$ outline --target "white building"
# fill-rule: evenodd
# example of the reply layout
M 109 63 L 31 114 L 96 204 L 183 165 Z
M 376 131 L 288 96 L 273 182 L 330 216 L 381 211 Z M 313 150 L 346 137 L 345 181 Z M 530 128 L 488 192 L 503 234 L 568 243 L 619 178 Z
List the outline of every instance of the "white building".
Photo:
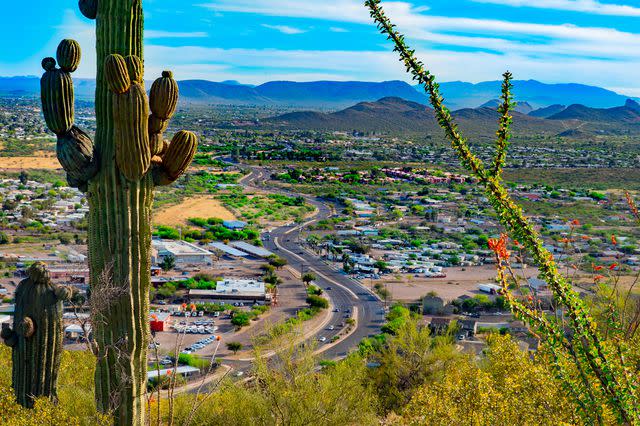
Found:
M 193 289 L 189 291 L 189 297 L 191 302 L 196 303 L 239 303 L 262 304 L 271 304 L 271 294 L 266 292 L 265 282 L 249 279 L 226 279 L 218 282 L 215 290 L 203 290 Z
M 154 255 L 152 261 L 156 264 L 160 264 L 165 257 L 171 256 L 174 258 L 177 265 L 213 265 L 213 253 L 207 250 L 190 243 L 184 241 L 164 240 L 153 240 Z

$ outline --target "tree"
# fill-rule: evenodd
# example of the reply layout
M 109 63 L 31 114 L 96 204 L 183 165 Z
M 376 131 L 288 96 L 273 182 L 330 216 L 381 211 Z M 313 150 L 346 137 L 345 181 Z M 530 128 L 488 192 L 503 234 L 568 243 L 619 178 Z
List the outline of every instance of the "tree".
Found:
M 273 255 L 268 258 L 269 260 L 269 264 L 277 269 L 279 269 L 287 265 L 288 261 L 285 259 L 276 255 Z
M 308 272 L 302 275 L 302 279 L 303 283 L 307 286 L 312 282 L 316 280 L 317 278 L 315 274 L 311 272 Z
M 167 255 L 169 256 L 164 256 L 162 260 L 160 265 L 163 271 L 169 271 L 175 268 L 175 257 L 171 255 Z
M 386 272 L 388 269 L 388 265 L 385 261 L 379 260 L 377 260 L 374 265 L 376 269 L 377 269 L 381 272 Z
M 243 348 L 243 344 L 239 342 L 228 342 L 226 345 L 228 350 L 232 351 L 235 354 Z
M 18 178 L 19 182 L 23 185 L 26 185 L 28 182 L 29 177 L 28 173 L 24 170 L 22 170 L 19 175 Z
M 10 243 L 10 239 L 7 233 L 0 231 L 0 244 L 5 245 L 3 244 L 8 244 Z
M 234 314 L 231 320 L 232 324 L 238 327 L 241 327 L 246 326 L 250 324 L 250 319 L 248 314 L 243 312 L 239 312 Z
M 403 424 L 427 424 L 434 425 L 457 424 L 471 413 L 482 425 L 497 425 L 534 424 L 539 425 L 576 424 L 581 423 L 574 413 L 576 408 L 562 390 L 561 386 L 547 366 L 531 360 L 527 353 L 520 351 L 516 344 L 507 337 L 491 336 L 488 341 L 489 349 L 486 358 L 478 365 L 470 357 L 457 355 L 449 360 L 441 371 L 434 372 L 433 368 L 416 368 L 416 371 L 430 371 L 434 379 L 417 387 L 403 413 Z M 396 368 L 403 368 L 406 364 L 401 362 Z M 537 407 L 546 407 L 542 411 Z
M 307 303 L 312 307 L 322 309 L 326 309 L 329 305 L 328 300 L 320 296 L 314 295 L 309 295 L 306 299 L 306 303 Z

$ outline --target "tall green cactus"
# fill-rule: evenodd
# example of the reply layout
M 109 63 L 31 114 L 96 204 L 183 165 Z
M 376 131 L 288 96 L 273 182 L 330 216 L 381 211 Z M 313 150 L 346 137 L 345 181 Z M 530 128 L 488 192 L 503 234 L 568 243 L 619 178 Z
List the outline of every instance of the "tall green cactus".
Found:
M 92 294 L 100 293 L 101 288 L 115 285 L 123 290 L 119 296 L 105 304 L 100 319 L 94 319 L 94 335 L 97 343 L 96 398 L 99 410 L 113 414 L 115 423 L 125 425 L 140 425 L 144 423 L 147 362 L 151 234 L 151 214 L 154 186 L 168 184 L 176 180 L 190 164 L 197 147 L 197 138 L 193 133 L 182 131 L 177 133 L 170 144 L 161 138 L 177 107 L 178 87 L 168 70 L 153 84 L 149 102 L 144 88 L 143 69 L 143 21 L 142 0 L 79 0 L 80 11 L 89 19 L 96 19 L 97 85 L 95 98 L 96 126 L 95 143 L 83 132 L 73 125 L 73 91 L 69 74 L 77 67 L 80 52 L 76 42 L 63 41 L 58 51 L 58 71 L 52 59 L 43 60 L 44 73 L 42 87 L 43 112 L 50 129 L 58 135 L 58 156 L 71 184 L 85 191 L 90 207 L 88 241 Z
M 27 271 L 28 277 L 17 286 L 13 329 L 4 326 L 1 336 L 5 343 L 12 348 L 12 380 L 17 402 L 26 407 L 32 407 L 35 398 L 43 396 L 56 400 L 56 386 L 62 351 L 63 335 L 63 301 L 69 299 L 72 293 L 68 287 L 54 286 L 51 282 L 45 265 L 40 262 L 33 264 Z

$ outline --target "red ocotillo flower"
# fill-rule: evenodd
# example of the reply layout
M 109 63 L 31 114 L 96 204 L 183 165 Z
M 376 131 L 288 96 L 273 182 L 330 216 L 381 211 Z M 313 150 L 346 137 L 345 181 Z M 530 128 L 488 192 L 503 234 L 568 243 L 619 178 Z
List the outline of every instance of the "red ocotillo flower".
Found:
M 489 249 L 495 253 L 499 259 L 504 260 L 508 260 L 510 256 L 510 252 L 507 249 L 507 235 L 502 233 L 499 239 L 488 239 L 488 245 Z

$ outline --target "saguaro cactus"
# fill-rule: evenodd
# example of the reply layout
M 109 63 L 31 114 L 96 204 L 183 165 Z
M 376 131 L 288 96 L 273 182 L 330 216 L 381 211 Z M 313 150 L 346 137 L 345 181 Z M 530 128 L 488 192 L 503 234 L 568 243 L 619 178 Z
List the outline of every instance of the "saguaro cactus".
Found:
M 179 132 L 170 144 L 161 138 L 177 105 L 178 87 L 168 70 L 154 83 L 148 104 L 143 79 L 143 21 L 142 0 L 79 0 L 80 11 L 89 19 L 96 19 L 97 85 L 95 98 L 96 120 L 95 142 L 73 124 L 73 94 L 69 72 L 73 71 L 79 59 L 78 43 L 63 41 L 58 51 L 59 71 L 51 58 L 43 62 L 46 71 L 43 77 L 43 110 L 49 126 L 58 136 L 58 155 L 71 183 L 86 191 L 90 207 L 88 241 L 92 294 L 99 294 L 102 286 L 119 286 L 123 291 L 103 306 L 100 320 L 94 319 L 94 335 L 97 343 L 96 398 L 99 410 L 113 415 L 115 424 L 144 425 L 148 341 L 149 337 L 148 312 L 150 278 L 151 214 L 154 186 L 172 183 L 186 170 L 196 151 L 196 136 L 189 132 Z
M 12 359 L 13 363 L 12 380 L 17 402 L 26 407 L 32 407 L 35 398 L 43 396 L 48 397 L 55 401 L 57 380 L 62 350 L 63 336 L 63 301 L 68 300 L 72 293 L 68 287 L 54 286 L 51 282 L 45 265 L 39 262 L 32 265 L 27 271 L 28 277 L 19 284 L 16 291 L 16 299 L 13 329 L 7 327 L 3 328 L 1 336 L 5 343 L 12 348 Z

